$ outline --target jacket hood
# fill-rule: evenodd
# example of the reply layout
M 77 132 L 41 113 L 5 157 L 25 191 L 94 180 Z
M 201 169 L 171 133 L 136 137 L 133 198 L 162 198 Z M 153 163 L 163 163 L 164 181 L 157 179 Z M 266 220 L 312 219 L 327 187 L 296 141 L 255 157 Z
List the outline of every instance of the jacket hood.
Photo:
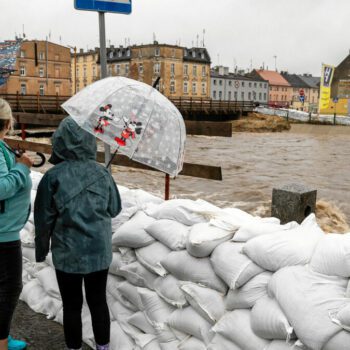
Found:
M 97 151 L 96 138 L 81 128 L 79 126 L 71 117 L 67 117 L 60 123 L 59 127 L 54 134 L 52 138 L 52 155 L 49 162 L 55 165 L 63 161 L 70 160 L 78 160 L 80 161 L 95 160 Z

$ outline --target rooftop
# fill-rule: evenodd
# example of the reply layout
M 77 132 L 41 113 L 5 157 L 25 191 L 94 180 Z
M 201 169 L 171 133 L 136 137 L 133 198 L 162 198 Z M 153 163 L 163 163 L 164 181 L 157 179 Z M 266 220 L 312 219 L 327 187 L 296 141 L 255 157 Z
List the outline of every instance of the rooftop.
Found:
M 265 70 L 256 70 L 254 71 L 264 79 L 268 81 L 270 85 L 284 86 L 288 87 L 291 86 L 289 82 L 279 73 L 275 71 Z

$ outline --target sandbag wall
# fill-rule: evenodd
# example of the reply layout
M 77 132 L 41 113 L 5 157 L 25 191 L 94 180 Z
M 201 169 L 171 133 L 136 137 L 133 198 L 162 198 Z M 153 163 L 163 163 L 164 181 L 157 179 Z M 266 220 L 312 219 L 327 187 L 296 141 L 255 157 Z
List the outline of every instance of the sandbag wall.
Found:
M 286 349 L 341 350 L 350 349 L 350 235 L 325 235 L 316 223 L 315 216 L 311 215 L 300 225 L 294 222 L 282 226 L 276 218 L 257 218 L 235 208 L 221 209 L 204 201 L 180 200 L 164 201 L 141 190 L 130 190 L 120 186 L 124 211 L 113 222 L 113 259 L 107 285 L 109 307 L 111 314 L 111 348 L 121 350 L 143 349 L 148 350 L 205 350 L 282 350 Z M 36 264 L 34 258 L 34 227 L 31 215 L 29 222 L 21 233 L 24 261 L 23 281 L 25 285 L 21 297 L 34 311 L 46 314 L 50 318 L 62 324 L 62 305 L 50 255 L 45 263 Z M 83 310 L 84 341 L 93 348 L 94 342 L 89 311 L 85 302 Z M 33 172 L 33 199 L 40 175 Z

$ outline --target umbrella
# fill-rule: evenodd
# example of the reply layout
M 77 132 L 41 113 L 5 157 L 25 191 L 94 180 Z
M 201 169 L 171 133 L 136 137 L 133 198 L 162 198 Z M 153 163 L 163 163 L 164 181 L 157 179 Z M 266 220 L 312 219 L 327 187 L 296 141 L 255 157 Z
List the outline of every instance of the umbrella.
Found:
M 62 106 L 73 119 L 84 129 L 111 146 L 113 151 L 122 153 L 131 159 L 159 170 L 175 177 L 182 170 L 184 155 L 186 132 L 183 117 L 176 107 L 163 95 L 155 89 L 144 83 L 123 77 L 110 77 L 98 81 L 88 86 L 66 101 Z

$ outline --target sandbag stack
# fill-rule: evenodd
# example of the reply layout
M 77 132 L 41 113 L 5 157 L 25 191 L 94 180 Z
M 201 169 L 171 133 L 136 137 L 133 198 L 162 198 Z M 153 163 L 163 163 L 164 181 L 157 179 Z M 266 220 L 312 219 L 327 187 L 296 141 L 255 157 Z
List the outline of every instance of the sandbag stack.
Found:
M 300 225 L 294 222 L 282 226 L 276 218 L 258 218 L 235 208 L 221 209 L 202 200 L 175 199 L 166 202 L 141 190 L 132 190 L 119 186 L 124 210 L 113 222 L 113 258 L 107 283 L 107 297 L 112 319 L 111 332 L 111 349 L 181 350 L 282 350 L 286 349 L 337 350 L 347 349 L 350 342 L 350 235 L 325 235 L 316 222 L 315 216 L 311 215 Z M 27 231 L 21 233 L 23 243 L 24 269 L 23 279 L 25 286 L 21 298 L 34 310 L 62 323 L 62 306 L 50 255 L 45 263 L 35 265 L 33 244 L 34 226 L 30 236 Z M 84 303 L 83 314 L 84 341 L 93 347 L 94 343 L 88 308 Z

